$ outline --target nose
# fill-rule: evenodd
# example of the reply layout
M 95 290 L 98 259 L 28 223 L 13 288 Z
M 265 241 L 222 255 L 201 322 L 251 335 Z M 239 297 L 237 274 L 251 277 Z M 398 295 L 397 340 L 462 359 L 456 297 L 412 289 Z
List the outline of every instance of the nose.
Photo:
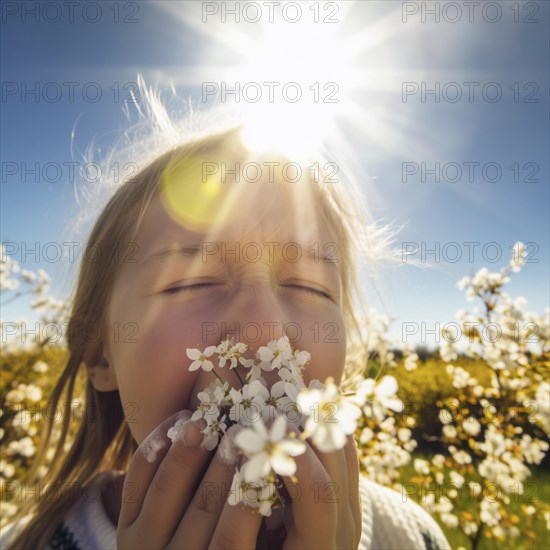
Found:
M 268 341 L 278 339 L 285 334 L 285 328 L 289 321 L 282 304 L 271 284 L 267 281 L 261 282 L 254 282 L 242 283 L 234 298 L 229 305 L 221 325 L 221 339 L 232 338 L 236 341 L 246 343 L 250 350 L 255 350 L 262 346 L 266 345 Z

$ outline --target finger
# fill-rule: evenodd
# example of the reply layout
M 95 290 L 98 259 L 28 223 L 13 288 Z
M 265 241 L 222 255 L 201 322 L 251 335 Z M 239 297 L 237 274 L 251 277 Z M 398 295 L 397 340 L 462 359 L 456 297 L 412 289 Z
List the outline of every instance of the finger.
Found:
M 338 547 L 344 547 L 349 548 L 356 547 L 359 543 L 362 525 L 361 518 L 361 504 L 359 494 L 359 466 L 355 442 L 352 436 L 347 436 L 345 448 L 329 453 L 321 453 L 314 448 L 316 454 L 328 473 L 331 481 L 324 489 L 320 488 L 320 497 L 325 503 L 329 500 L 336 500 L 338 521 L 337 536 Z
M 340 477 L 338 483 L 344 483 L 346 480 L 346 490 L 338 500 L 338 529 L 337 538 L 339 547 L 357 548 L 359 544 L 362 530 L 362 513 L 361 502 L 359 494 L 359 462 L 354 438 L 351 435 L 346 438 L 346 445 L 338 452 L 343 463 Z M 332 468 L 329 464 L 324 464 L 328 470 L 332 480 L 336 482 Z
M 312 444 L 311 448 L 327 472 L 330 480 L 329 482 L 315 487 L 318 492 L 318 497 L 320 501 L 325 503 L 329 502 L 337 504 L 339 507 L 348 503 L 349 499 L 349 483 L 346 459 L 344 449 L 342 449 L 328 453 L 319 451 Z
M 136 520 L 140 512 L 148 488 L 159 466 L 169 449 L 171 442 L 167 435 L 168 430 L 180 419 L 184 420 L 190 418 L 191 411 L 180 411 L 165 420 L 150 433 L 147 437 L 138 447 L 133 456 L 125 478 L 120 516 L 118 526 L 125 529 Z
M 229 440 L 229 434 L 225 434 L 202 480 L 199 488 L 195 493 L 178 527 L 167 548 L 182 549 L 188 549 L 207 548 L 218 523 L 229 493 L 235 471 L 237 460 L 230 460 L 225 452 L 226 448 L 232 444 Z
M 203 439 L 201 432 L 203 420 L 197 422 L 189 421 L 183 424 L 179 436 L 175 438 L 155 473 L 147 490 L 141 511 L 135 523 L 148 528 L 154 527 L 156 541 L 160 541 L 163 546 L 170 540 L 182 517 L 194 493 L 195 485 L 211 453 L 199 446 Z
M 211 550 L 219 550 L 237 549 L 242 550 L 255 549 L 263 517 L 260 513 L 249 506 L 244 504 L 240 504 L 233 506 L 226 502 L 223 509 L 212 538 L 208 547 Z
M 325 502 L 320 498 L 319 489 L 328 485 L 331 481 L 328 473 L 310 445 L 306 441 L 306 449 L 305 453 L 296 457 L 297 470 L 296 475 L 300 481 L 298 487 L 289 477 L 283 477 L 283 481 L 290 495 L 296 495 L 290 507 L 292 520 L 287 527 L 287 536 L 284 547 L 289 548 L 303 547 L 312 548 L 334 548 L 336 541 L 337 517 L 337 503 L 329 501 Z

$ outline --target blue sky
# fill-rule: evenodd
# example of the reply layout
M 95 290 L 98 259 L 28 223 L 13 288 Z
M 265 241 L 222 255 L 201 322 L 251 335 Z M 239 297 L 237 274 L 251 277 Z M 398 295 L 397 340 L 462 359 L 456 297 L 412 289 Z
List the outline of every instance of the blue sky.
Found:
M 436 267 L 423 270 L 404 264 L 383 272 L 378 282 L 384 302 L 372 297 L 373 306 L 396 318 L 392 334 L 400 340 L 402 322 L 424 323 L 428 330 L 453 319 L 457 309 L 471 306 L 455 287 L 456 280 L 485 266 L 498 270 L 508 261 L 514 241 L 533 243 L 531 260 L 506 288 L 509 294 L 526 296 L 530 308 L 539 312 L 548 307 L 549 221 L 549 2 L 500 2 L 501 13 L 476 11 L 471 23 L 465 13 L 453 24 L 454 11 L 441 12 L 439 23 L 434 16 L 411 13 L 427 3 L 363 1 L 326 3 L 341 8 L 340 36 L 356 37 L 355 82 L 344 92 L 351 110 L 357 109 L 357 119 L 340 118 L 340 129 L 347 137 L 348 153 L 358 165 L 359 184 L 375 219 L 404 226 L 395 243 L 425 243 L 427 250 L 453 242 L 461 244 L 462 259 L 454 263 L 446 261 L 457 250 L 447 245 L 448 256 L 427 257 Z M 76 160 L 71 157 L 71 132 L 75 129 L 74 146 L 82 151 L 94 137 L 107 144 L 126 127 L 123 108 L 124 87 L 142 73 L 147 83 L 167 88 L 172 81 L 179 96 L 200 104 L 201 81 L 225 78 L 243 60 L 229 37 L 233 31 L 255 41 L 263 27 L 247 21 L 222 23 L 213 16 L 204 24 L 200 16 L 206 2 L 141 2 L 118 3 L 118 24 L 111 2 L 101 2 L 101 17 L 85 1 L 75 8 L 72 20 L 61 2 L 59 22 L 54 11 L 37 15 L 25 14 L 25 3 L 9 3 L 12 11 L 2 11 L 2 125 L 1 239 L 18 249 L 13 256 L 26 268 L 44 267 L 54 279 L 52 293 L 61 297 L 70 290 L 75 267 L 64 262 L 22 261 L 21 247 L 34 248 L 34 243 L 65 242 L 66 228 L 79 212 L 66 163 Z M 403 98 L 403 82 L 433 87 L 436 81 L 446 93 L 437 102 L 428 94 L 423 102 L 419 92 Z M 22 162 L 29 167 L 54 163 L 64 167 L 58 182 L 53 171 L 36 181 L 31 173 L 24 182 L 21 174 Z M 14 302 L 2 310 L 3 321 L 32 316 L 22 302 Z M 422 183 L 420 171 L 423 161 L 428 169 L 447 165 L 447 177 L 437 184 L 429 173 Z M 21 91 L 38 83 L 39 101 Z M 43 96 L 62 87 L 60 101 L 47 101 Z M 470 262 L 463 242 L 479 243 Z M 466 99 L 468 82 L 475 82 L 473 102 Z M 366 128 L 369 114 L 378 118 L 377 128 Z M 76 82 L 74 101 L 69 96 L 67 82 Z M 325 66 L 324 80 L 330 81 L 335 67 Z M 493 182 L 495 165 L 502 169 L 502 178 Z M 490 260 L 499 247 L 503 257 L 494 264 Z M 468 181 L 467 166 L 474 167 L 475 181 Z M 454 182 L 456 165 L 462 169 L 462 178 Z M 98 101 L 90 101 L 97 88 L 103 93 Z M 497 90 L 503 91 L 500 101 L 490 101 Z M 464 98 L 452 102 L 458 88 Z M 411 173 L 403 180 L 404 162 Z M 115 101 L 116 82 L 122 95 Z M 424 343 L 434 345 L 433 336 Z M 419 336 L 408 340 L 418 344 Z

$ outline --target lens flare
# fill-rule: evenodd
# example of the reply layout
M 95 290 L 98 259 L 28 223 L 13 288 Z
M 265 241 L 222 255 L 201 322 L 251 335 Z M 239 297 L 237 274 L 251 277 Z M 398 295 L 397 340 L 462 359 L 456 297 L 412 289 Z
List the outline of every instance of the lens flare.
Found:
M 164 171 L 161 179 L 163 192 L 162 197 L 164 204 L 171 216 L 183 226 L 194 231 L 205 231 L 218 216 L 224 203 L 223 183 L 221 177 L 220 163 L 198 157 L 191 157 L 184 160 L 179 160 L 168 165 Z

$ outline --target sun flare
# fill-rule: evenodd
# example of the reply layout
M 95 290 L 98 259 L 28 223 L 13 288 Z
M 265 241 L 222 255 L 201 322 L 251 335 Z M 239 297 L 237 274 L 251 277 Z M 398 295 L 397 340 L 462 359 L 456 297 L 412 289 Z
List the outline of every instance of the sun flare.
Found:
M 361 126 L 361 131 L 374 136 L 385 135 L 377 126 L 385 115 L 382 104 L 374 111 L 358 101 L 358 91 L 387 87 L 383 72 L 371 58 L 372 50 L 382 42 L 386 42 L 398 31 L 382 22 L 367 29 L 354 25 L 352 12 L 356 2 L 299 2 L 302 11 L 300 21 L 293 24 L 276 13 L 273 21 L 262 20 L 255 24 L 222 19 L 222 13 L 209 17 L 206 25 L 199 8 L 186 4 L 185 10 L 179 10 L 176 3 L 161 5 L 214 43 L 222 44 L 228 58 L 221 60 L 217 49 L 206 49 L 198 65 L 175 83 L 196 86 L 199 81 L 202 87 L 202 104 L 222 106 L 244 125 L 243 139 L 248 149 L 254 152 L 276 149 L 297 160 L 313 156 L 324 148 L 326 141 L 342 150 L 348 146 L 345 128 L 351 125 Z

